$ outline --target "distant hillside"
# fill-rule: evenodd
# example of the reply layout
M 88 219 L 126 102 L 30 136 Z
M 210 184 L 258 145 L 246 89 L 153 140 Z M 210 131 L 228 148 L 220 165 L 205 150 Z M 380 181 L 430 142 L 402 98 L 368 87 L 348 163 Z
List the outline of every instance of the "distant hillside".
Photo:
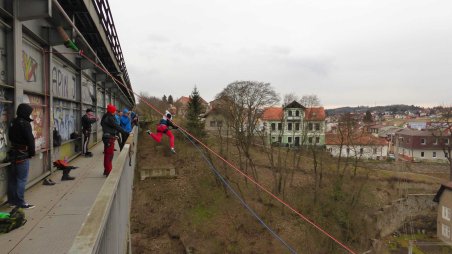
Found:
M 333 115 L 347 113 L 365 113 L 368 109 L 372 112 L 374 112 L 375 111 L 379 113 L 388 112 L 398 113 L 407 111 L 416 112 L 424 108 L 418 106 L 410 105 L 398 104 L 400 105 L 392 105 L 380 106 L 370 107 L 366 106 L 348 107 L 344 107 L 333 109 L 327 109 L 326 111 L 327 115 Z

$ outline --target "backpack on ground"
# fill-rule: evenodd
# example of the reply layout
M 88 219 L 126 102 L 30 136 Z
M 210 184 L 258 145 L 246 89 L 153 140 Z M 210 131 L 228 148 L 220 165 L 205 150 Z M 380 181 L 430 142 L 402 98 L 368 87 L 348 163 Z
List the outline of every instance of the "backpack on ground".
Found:
M 2 218 L 0 218 L 0 234 L 3 233 L 7 233 L 14 229 L 18 228 L 24 225 L 27 221 L 25 218 L 25 214 L 22 208 L 16 207 L 9 213 L 9 216 L 2 216 Z

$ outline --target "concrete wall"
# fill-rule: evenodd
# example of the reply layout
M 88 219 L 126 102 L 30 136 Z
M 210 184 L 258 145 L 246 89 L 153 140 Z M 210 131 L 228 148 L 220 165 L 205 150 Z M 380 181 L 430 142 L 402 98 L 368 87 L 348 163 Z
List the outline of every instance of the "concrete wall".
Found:
M 387 236 L 398 230 L 405 222 L 417 216 L 423 215 L 424 216 L 431 214 L 434 220 L 434 214 L 436 214 L 437 204 L 433 202 L 434 193 L 430 195 L 410 195 L 406 198 L 401 199 L 393 201 L 391 204 L 384 207 L 379 211 L 372 216 L 373 224 L 375 226 L 376 238 L 382 238 Z

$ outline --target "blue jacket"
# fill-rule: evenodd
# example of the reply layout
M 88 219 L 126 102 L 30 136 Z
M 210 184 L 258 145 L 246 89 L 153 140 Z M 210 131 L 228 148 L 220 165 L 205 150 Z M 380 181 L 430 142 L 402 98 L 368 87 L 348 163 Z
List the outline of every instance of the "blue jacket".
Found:
M 130 133 L 132 131 L 131 122 L 129 117 L 125 115 L 123 115 L 122 117 L 121 115 L 120 124 L 122 128 L 124 128 L 125 131 Z
M 119 126 L 120 124 L 120 116 L 116 114 L 115 115 L 116 122 Z

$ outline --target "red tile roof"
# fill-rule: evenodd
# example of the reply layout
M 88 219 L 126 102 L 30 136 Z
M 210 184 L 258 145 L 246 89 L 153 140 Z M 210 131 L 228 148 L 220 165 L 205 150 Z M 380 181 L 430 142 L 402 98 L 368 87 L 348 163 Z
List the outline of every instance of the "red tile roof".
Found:
M 308 121 L 321 121 L 325 120 L 326 114 L 325 116 L 325 111 L 323 107 L 319 107 L 317 108 L 306 108 L 305 111 L 305 119 Z
M 278 121 L 282 119 L 283 117 L 283 109 L 280 107 L 270 107 L 265 109 L 262 115 L 262 120 L 271 121 Z
M 342 138 L 340 134 L 326 134 L 325 137 L 325 144 L 328 145 L 340 145 L 342 142 L 342 145 L 387 145 L 388 141 L 384 138 L 379 138 L 372 135 L 364 134 L 357 133 L 347 137 L 345 134 Z

